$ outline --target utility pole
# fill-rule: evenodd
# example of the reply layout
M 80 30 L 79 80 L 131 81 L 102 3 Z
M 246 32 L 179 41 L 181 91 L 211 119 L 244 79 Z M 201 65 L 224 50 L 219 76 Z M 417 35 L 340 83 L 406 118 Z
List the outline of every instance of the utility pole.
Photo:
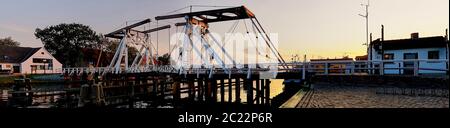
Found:
M 368 0 L 368 3 L 366 4 L 362 4 L 360 5 L 365 7 L 365 11 L 366 13 L 365 15 L 361 14 L 358 15 L 366 19 L 366 43 L 363 45 L 366 45 L 367 49 L 368 61 L 371 61 L 372 60 L 371 56 L 371 52 L 369 51 L 371 51 L 369 41 L 369 12 L 370 0 Z M 369 68 L 371 67 L 370 64 L 370 63 L 368 64 Z
M 369 6 L 370 6 L 369 4 L 370 0 L 368 0 L 368 4 L 367 5 L 361 4 L 361 6 L 365 6 L 365 13 L 366 11 L 365 15 L 361 14 L 358 15 L 366 19 L 366 44 L 363 45 L 366 45 L 368 48 L 369 42 L 369 31 L 368 33 L 369 27 Z

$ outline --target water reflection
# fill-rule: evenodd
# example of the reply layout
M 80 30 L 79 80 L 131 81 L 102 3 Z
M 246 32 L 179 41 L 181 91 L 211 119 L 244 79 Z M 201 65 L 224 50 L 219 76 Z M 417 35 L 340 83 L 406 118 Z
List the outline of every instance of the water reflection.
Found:
M 70 103 L 77 102 L 78 96 L 70 96 L 70 98 L 66 98 L 65 96 L 57 95 L 52 96 L 48 96 L 34 97 L 33 96 L 31 106 L 27 106 L 27 108 L 41 108 L 68 107 L 68 103 L 64 103 L 66 99 L 71 99 Z M 271 99 L 279 94 L 283 92 L 283 79 L 272 79 L 270 87 L 270 97 Z M 43 85 L 33 85 L 32 90 L 63 90 L 72 87 L 67 85 L 59 84 L 45 84 Z M 135 108 L 147 108 L 151 106 L 151 101 L 139 101 L 134 104 Z M 11 98 L 11 94 L 8 94 L 9 88 L 4 88 L 0 88 L 1 98 L 5 102 L 10 96 Z M 240 96 L 241 102 L 246 103 L 247 101 L 247 91 L 241 85 L 240 90 Z M 224 96 L 225 102 L 228 102 L 228 96 L 229 88 L 225 86 Z M 235 93 L 236 91 L 234 85 L 232 88 L 232 102 L 236 101 Z M 169 104 L 165 105 L 155 107 L 157 108 L 173 108 L 173 106 Z M 220 92 L 220 87 L 218 89 L 217 101 L 220 101 L 221 97 Z M 185 93 L 181 93 L 181 98 L 187 98 L 189 94 Z M 253 97 L 256 97 L 256 92 L 257 91 L 253 90 Z M 171 99 L 173 96 L 167 96 L 166 99 Z M 120 107 L 126 107 L 128 106 L 118 106 Z M 187 86 L 186 84 L 181 86 Z

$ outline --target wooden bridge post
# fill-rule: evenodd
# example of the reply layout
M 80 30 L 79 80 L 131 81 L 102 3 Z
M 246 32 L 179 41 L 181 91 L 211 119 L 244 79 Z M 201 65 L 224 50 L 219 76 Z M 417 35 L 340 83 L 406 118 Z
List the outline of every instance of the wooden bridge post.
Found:
M 261 98 L 260 89 L 260 81 L 262 80 L 257 79 L 256 82 L 256 97 L 255 95 L 256 100 L 256 104 L 260 104 L 260 96 Z
M 153 83 L 152 81 L 153 86 L 152 91 L 153 89 L 152 93 L 154 93 L 152 95 L 156 97 L 158 93 L 158 77 L 154 76 L 152 77 Z
M 217 79 L 214 79 L 210 82 L 212 82 L 212 89 L 211 87 L 212 91 L 212 100 L 213 102 L 217 102 L 217 91 L 218 93 L 217 88 Z
M 193 101 L 195 97 L 195 91 L 196 93 L 195 84 L 195 80 L 191 79 L 189 79 L 188 82 L 188 94 L 189 100 Z
M 174 82 L 172 88 L 173 86 L 172 94 L 173 92 L 173 98 L 175 103 L 179 103 L 177 102 L 179 101 L 181 97 L 180 92 L 180 84 L 181 86 L 180 81 L 180 79 L 176 78 L 178 79 L 174 79 Z
M 251 79 L 246 79 L 245 82 L 245 86 L 247 89 L 247 104 L 252 105 L 253 103 L 253 80 Z
M 31 79 L 27 78 L 25 80 L 25 86 L 27 91 L 31 91 L 28 93 L 27 101 L 27 105 L 32 105 L 33 99 L 33 95 L 31 83 Z
M 205 78 L 205 100 L 209 102 L 211 101 L 211 93 L 212 81 L 211 83 L 212 80 L 208 78 Z
M 224 99 L 225 93 L 225 87 L 224 80 L 225 82 L 224 78 L 221 78 L 220 81 L 220 85 L 221 83 L 220 88 L 221 102 L 222 103 L 224 103 L 225 97 Z
M 135 90 L 138 90 L 136 91 L 140 93 L 144 91 L 142 89 L 141 86 L 142 88 L 141 84 L 142 86 L 141 82 L 140 78 L 141 80 L 141 75 L 137 75 L 139 74 L 135 75 L 134 76 L 134 84 L 133 84 L 135 88 Z
M 158 79 L 159 82 L 158 83 L 160 90 L 159 89 L 161 97 L 163 100 L 165 96 L 165 90 L 167 86 L 165 85 L 167 85 L 166 80 L 166 78 L 161 76 L 159 76 Z
M 129 95 L 129 101 L 128 99 L 129 107 L 130 108 L 134 108 L 134 104 L 135 92 L 135 87 L 134 89 L 135 82 L 134 80 L 130 80 L 130 78 L 131 78 L 135 75 L 131 74 L 127 74 L 123 76 L 125 76 L 125 86 L 130 89 L 131 93 L 127 94 Z
M 197 79 L 198 87 L 197 91 L 198 89 L 198 96 L 197 97 L 199 101 L 203 101 L 203 97 L 204 95 L 203 94 L 204 82 L 202 77 L 201 77 Z
M 228 102 L 231 103 L 232 103 L 232 99 L 233 95 L 232 94 L 232 84 L 233 86 L 232 80 L 230 77 L 228 80 L 228 96 L 229 94 L 228 98 Z
M 261 84 L 259 92 L 260 93 L 259 98 L 259 99 L 261 102 L 261 104 L 265 104 L 265 101 L 264 96 L 265 98 L 264 92 L 266 91 L 264 91 L 266 84 L 266 83 L 264 79 L 261 79 Z
M 270 105 L 270 86 L 271 82 L 270 79 L 266 79 L 265 92 L 265 101 L 266 99 L 265 103 L 268 105 Z
M 235 90 L 236 88 L 235 92 L 236 90 L 236 103 L 241 103 L 240 94 L 240 78 L 239 76 L 236 80 L 236 85 Z

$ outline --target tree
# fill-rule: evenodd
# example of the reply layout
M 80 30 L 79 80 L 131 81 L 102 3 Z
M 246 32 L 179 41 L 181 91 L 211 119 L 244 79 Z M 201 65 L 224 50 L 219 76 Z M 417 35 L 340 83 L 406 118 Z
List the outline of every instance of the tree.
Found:
M 163 55 L 158 57 L 157 59 L 161 66 L 162 65 L 170 65 L 170 55 L 169 54 L 165 54 Z
M 100 43 L 100 36 L 88 26 L 86 25 L 74 23 L 68 24 L 63 23 L 58 25 L 52 26 L 42 29 L 38 28 L 35 30 L 35 34 L 36 38 L 41 40 L 43 43 L 45 48 L 54 56 L 63 63 L 65 67 L 74 67 L 81 66 L 83 59 L 83 53 L 79 51 L 83 48 L 89 48 L 100 49 L 99 41 Z
M 0 46 L 8 46 L 17 47 L 21 44 L 19 42 L 15 41 L 10 37 L 5 37 L 7 38 L 0 38 Z
M 101 37 L 101 44 L 100 44 L 102 48 L 101 48 L 104 52 L 111 53 L 115 53 L 118 46 L 120 42 L 118 39 L 109 39 L 105 37 Z M 137 52 L 138 52 L 137 48 L 133 47 L 128 47 L 128 60 L 129 64 L 131 64 L 136 56 L 137 56 Z

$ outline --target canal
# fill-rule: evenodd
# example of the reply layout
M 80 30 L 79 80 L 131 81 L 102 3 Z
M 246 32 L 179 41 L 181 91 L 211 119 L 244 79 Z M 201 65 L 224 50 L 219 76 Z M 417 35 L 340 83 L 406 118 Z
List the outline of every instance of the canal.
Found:
M 77 102 L 79 96 L 72 96 L 70 99 L 73 101 L 65 101 L 66 97 L 59 95 L 53 95 L 51 96 L 47 96 L 33 97 L 32 100 L 31 105 L 25 106 L 21 106 L 18 108 L 51 108 L 68 107 L 62 104 L 68 104 L 63 102 L 73 102 L 71 103 Z M 80 88 L 76 86 L 75 87 L 62 84 L 58 84 L 52 83 L 53 84 L 45 83 L 40 84 L 35 84 L 32 86 L 32 90 L 61 90 L 73 88 Z M 284 85 L 283 84 L 284 79 L 271 79 L 270 96 L 271 99 L 283 92 Z M 0 93 L 1 99 L 0 106 L 7 106 L 8 102 L 8 96 L 11 101 L 11 96 L 10 92 L 12 91 L 12 87 L 8 87 L 3 84 L 0 88 Z M 134 104 L 134 108 L 150 108 L 154 107 L 151 101 L 139 101 Z M 247 101 L 247 91 L 242 86 L 240 89 L 240 98 L 241 102 L 246 103 Z M 157 105 L 156 108 L 172 108 L 174 107 L 170 104 Z M 224 96 L 225 102 L 228 102 L 228 97 L 229 89 L 230 88 L 226 87 Z M 185 93 L 181 93 L 181 98 L 187 98 L 189 94 Z M 118 108 L 125 108 L 129 106 L 124 105 L 122 106 L 118 106 Z M 235 86 L 232 86 L 232 93 L 235 93 Z M 172 99 L 171 95 L 165 97 L 165 99 Z M 8 106 L 10 107 L 13 106 L 17 107 L 10 102 Z M 232 97 L 232 102 L 236 101 L 236 97 Z M 221 95 L 217 95 L 217 99 L 221 99 Z M 256 97 L 256 92 L 253 92 L 253 97 Z M 188 85 L 180 85 L 183 87 Z

